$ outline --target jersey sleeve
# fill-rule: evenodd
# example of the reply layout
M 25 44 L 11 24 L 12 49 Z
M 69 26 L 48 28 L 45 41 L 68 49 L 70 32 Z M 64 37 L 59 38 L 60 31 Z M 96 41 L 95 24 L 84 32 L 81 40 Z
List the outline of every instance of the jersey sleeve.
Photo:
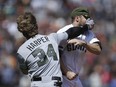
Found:
M 67 44 L 65 40 L 63 40 L 62 42 L 61 40 L 61 44 L 60 42 L 58 49 L 59 47 L 59 51 L 61 55 L 62 54 L 64 49 L 66 45 Z M 72 27 L 75 27 L 71 24 L 67 25 L 57 31 L 57 33 L 61 33 L 66 31 L 67 30 Z
M 17 54 L 17 59 L 19 64 L 19 68 L 22 70 L 27 70 L 28 68 L 23 57 L 18 53 Z
M 96 42 L 100 42 L 93 32 L 89 30 L 89 36 L 88 40 L 89 38 L 89 43 L 91 44 Z
M 88 30 L 88 25 L 84 25 L 83 27 L 72 27 L 65 31 L 66 32 L 61 33 L 57 33 L 58 38 L 57 39 L 58 43 L 62 41 L 62 40 L 75 38 L 76 37 Z
M 61 32 L 63 33 L 54 33 L 52 34 L 58 44 L 58 46 L 60 42 L 64 40 L 67 40 L 68 38 L 68 34 L 65 32 Z
M 92 31 L 88 31 L 90 32 L 89 38 L 89 42 L 90 44 L 97 43 L 100 47 L 102 50 L 102 46 L 100 41 L 99 40 Z
M 81 34 L 82 34 L 88 30 L 88 25 L 85 25 L 81 27 L 74 27 L 70 28 L 66 31 L 65 31 L 68 35 L 68 39 L 72 39 L 80 35 Z
M 69 28 L 74 27 L 71 23 L 70 25 L 68 25 L 58 30 L 57 33 L 60 33 L 64 32 L 69 29 Z

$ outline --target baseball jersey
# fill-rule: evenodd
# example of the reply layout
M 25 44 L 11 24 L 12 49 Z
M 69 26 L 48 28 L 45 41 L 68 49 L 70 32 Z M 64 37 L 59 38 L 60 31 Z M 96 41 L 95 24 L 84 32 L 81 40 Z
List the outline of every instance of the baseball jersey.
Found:
M 17 50 L 19 64 L 20 68 L 25 69 L 29 68 L 28 69 L 28 75 L 32 78 L 34 76 L 41 76 L 39 77 L 46 76 L 57 76 L 61 77 L 62 76 L 60 68 L 59 57 L 58 44 L 59 44 L 61 40 L 69 38 L 68 37 L 68 35 L 65 31 L 64 33 L 56 34 L 58 33 L 53 33 L 49 35 L 39 35 L 39 34 L 29 39 L 19 47 L 18 52 Z
M 85 51 L 86 53 L 86 48 L 82 46 L 76 45 L 78 46 L 74 46 L 74 44 L 67 44 L 67 40 L 65 40 L 61 42 L 59 47 L 62 49 L 62 56 L 61 54 L 62 58 L 63 61 L 65 66 L 70 70 L 76 73 L 80 73 L 79 72 L 85 60 L 84 60 L 85 58 L 84 57 Z M 94 33 L 90 30 L 86 31 L 86 32 L 82 34 L 75 38 L 79 38 L 78 39 L 86 41 L 86 42 L 91 44 L 95 42 L 99 42 L 99 40 L 95 37 Z M 71 24 L 69 25 L 68 25 L 59 30 L 57 33 L 59 33 L 63 32 L 72 27 L 74 26 Z

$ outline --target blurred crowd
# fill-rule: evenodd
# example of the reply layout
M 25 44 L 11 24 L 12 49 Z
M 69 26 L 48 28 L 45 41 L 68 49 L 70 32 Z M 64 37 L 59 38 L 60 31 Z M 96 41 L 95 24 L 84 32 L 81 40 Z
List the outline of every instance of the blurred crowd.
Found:
M 30 83 L 28 76 L 24 76 L 20 71 L 18 67 L 18 65 L 16 57 L 16 52 L 19 46 L 24 42 L 25 38 L 22 37 L 22 36 L 17 30 L 16 18 L 21 14 L 26 11 L 30 11 L 36 16 L 39 28 L 39 33 L 42 34 L 48 34 L 52 32 L 56 32 L 59 29 L 70 23 L 71 23 L 70 18 L 70 12 L 75 8 L 81 6 L 87 7 L 90 11 L 90 16 L 94 19 L 95 23 L 95 25 L 93 31 L 97 36 L 100 40 L 102 44 L 102 52 L 99 56 L 91 54 L 92 53 L 87 52 L 86 57 L 86 61 L 80 73 L 81 78 L 83 86 L 86 87 L 116 87 L 116 33 L 116 0 L 0 0 L 0 87 L 29 87 Z

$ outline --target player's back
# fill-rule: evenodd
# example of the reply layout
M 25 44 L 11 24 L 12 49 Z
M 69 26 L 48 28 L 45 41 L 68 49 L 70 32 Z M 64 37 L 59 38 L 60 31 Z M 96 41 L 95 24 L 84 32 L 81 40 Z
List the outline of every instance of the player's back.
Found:
M 47 36 L 45 35 L 36 35 L 35 37 L 31 38 L 24 43 L 19 49 L 18 52 L 22 58 L 24 58 L 25 61 L 29 69 L 28 72 L 31 77 L 36 76 L 36 75 L 39 76 L 50 76 L 55 75 L 59 76 L 63 75 L 61 73 L 59 62 L 59 56 L 58 45 L 57 38 L 54 37 L 55 34 L 51 34 Z

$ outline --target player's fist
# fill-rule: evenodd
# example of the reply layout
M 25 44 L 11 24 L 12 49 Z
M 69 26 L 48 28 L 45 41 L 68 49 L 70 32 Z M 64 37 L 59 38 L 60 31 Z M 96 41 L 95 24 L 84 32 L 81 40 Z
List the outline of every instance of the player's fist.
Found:
M 95 21 L 89 18 L 86 20 L 86 23 L 89 27 L 90 30 L 94 28 L 94 24 L 96 23 L 93 22 Z
M 68 41 L 68 44 L 80 45 L 81 46 L 86 46 L 87 44 L 84 40 L 76 39 L 72 39 Z
M 66 76 L 69 80 L 73 80 L 75 78 L 77 77 L 75 76 L 79 75 L 71 71 L 67 71 Z

